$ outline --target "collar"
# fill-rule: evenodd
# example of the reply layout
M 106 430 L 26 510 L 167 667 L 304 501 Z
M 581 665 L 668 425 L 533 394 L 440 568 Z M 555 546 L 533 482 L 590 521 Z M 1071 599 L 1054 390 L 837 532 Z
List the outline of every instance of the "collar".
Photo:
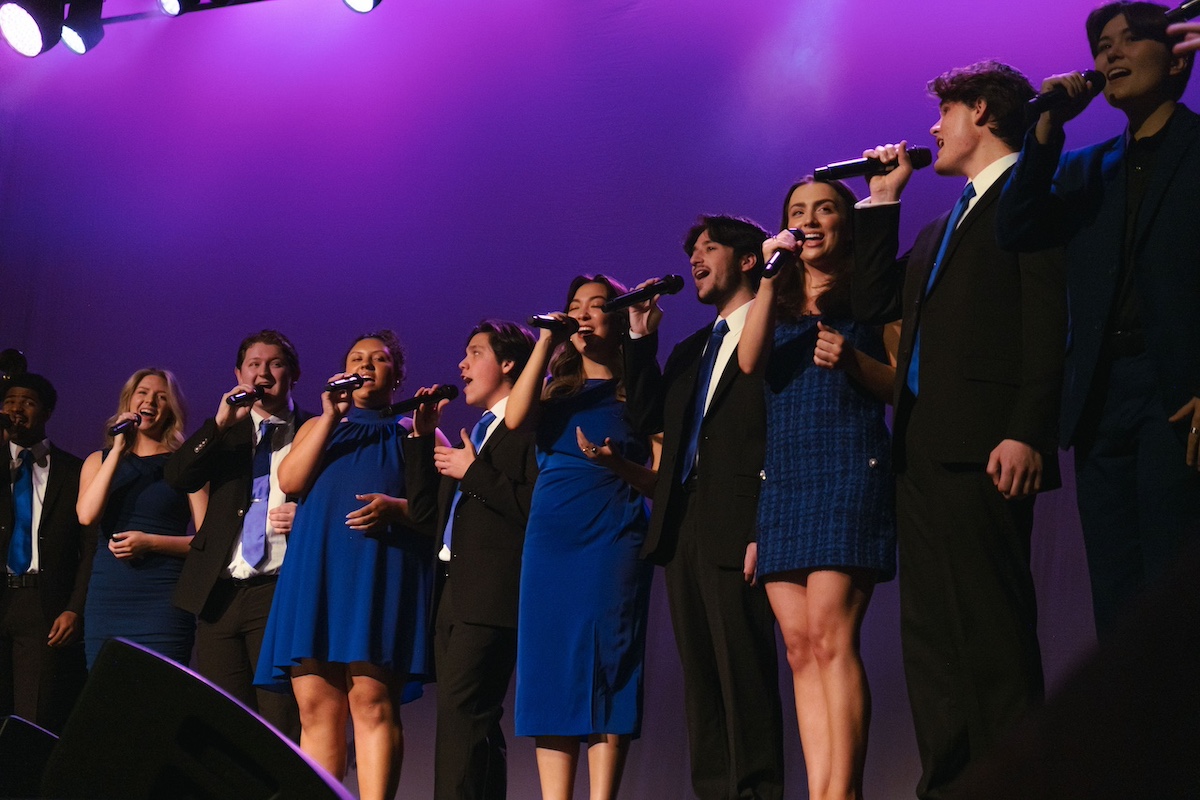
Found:
M 748 313 L 754 302 L 752 299 L 747 302 L 723 317 L 718 317 L 718 319 L 724 319 L 729 327 L 729 332 L 739 336 L 746 322 Z
M 266 416 L 261 415 L 255 408 L 251 408 L 251 417 L 256 431 L 261 427 L 262 422 L 267 421 L 273 424 L 284 425 L 289 425 L 293 421 L 295 414 L 295 409 L 294 402 L 289 396 L 288 405 L 288 411 L 281 417 L 276 415 Z
M 1016 163 L 1019 157 L 1019 153 L 1011 153 L 994 161 L 982 170 L 969 182 L 975 187 L 975 199 L 982 197 L 1005 172 Z
M 497 421 L 503 422 L 509 397 L 507 394 L 491 407 L 488 410 L 495 416 Z
M 33 455 L 34 462 L 40 467 L 45 468 L 48 463 L 48 457 L 50 453 L 50 445 L 48 439 L 43 439 L 29 448 L 25 448 L 14 442 L 10 442 L 10 452 L 11 462 L 14 467 L 19 461 L 21 452 L 26 449 L 29 449 Z

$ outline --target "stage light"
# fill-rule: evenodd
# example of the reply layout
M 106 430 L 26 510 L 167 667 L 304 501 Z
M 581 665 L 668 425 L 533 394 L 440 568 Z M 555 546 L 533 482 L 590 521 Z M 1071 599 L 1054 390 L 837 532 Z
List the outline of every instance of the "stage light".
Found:
M 103 0 L 72 0 L 69 5 L 67 16 L 62 28 L 62 41 L 67 48 L 78 54 L 83 54 L 94 48 L 104 36 L 101 14 Z
M 63 22 L 64 3 L 60 0 L 21 0 L 0 3 L 0 33 L 17 52 L 29 57 L 37 56 L 59 41 Z
M 375 9 L 382 0 L 344 0 L 345 4 L 351 9 L 359 13 L 367 13 Z

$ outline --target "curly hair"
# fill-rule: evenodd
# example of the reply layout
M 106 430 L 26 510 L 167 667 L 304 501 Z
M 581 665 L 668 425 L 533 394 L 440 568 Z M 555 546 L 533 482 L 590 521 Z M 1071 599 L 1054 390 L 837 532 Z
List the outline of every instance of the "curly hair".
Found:
M 928 83 L 927 90 L 942 102 L 958 102 L 971 106 L 982 98 L 987 104 L 989 129 L 1013 151 L 1019 151 L 1027 128 L 1026 109 L 1029 101 L 1037 94 L 1026 76 L 1015 68 L 994 60 L 986 60 L 943 73 Z

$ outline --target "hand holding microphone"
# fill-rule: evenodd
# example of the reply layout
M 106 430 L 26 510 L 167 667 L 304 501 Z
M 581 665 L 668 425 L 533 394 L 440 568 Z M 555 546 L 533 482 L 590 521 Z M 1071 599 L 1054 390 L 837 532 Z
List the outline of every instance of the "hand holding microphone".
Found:
M 929 151 L 924 148 L 913 148 L 913 151 L 924 151 L 925 156 L 915 162 L 905 140 L 896 143 L 883 145 L 864 151 L 863 158 L 880 164 L 880 170 L 868 177 L 871 204 L 884 204 L 898 202 L 902 192 L 912 175 L 914 169 L 928 165 L 930 161 Z
M 261 386 L 254 386 L 247 384 L 239 384 L 223 396 L 215 417 L 215 422 L 219 430 L 224 431 L 231 425 L 247 417 L 252 406 L 265 395 L 265 388 Z
M 766 259 L 763 270 L 762 277 L 769 280 L 773 278 L 789 263 L 795 263 L 797 248 L 810 237 L 799 228 L 788 228 L 763 243 L 763 252 Z
M 1066 122 L 1079 115 L 1088 105 L 1092 99 L 1102 91 L 1107 81 L 1104 74 L 1096 70 L 1087 70 L 1053 75 L 1043 81 L 1040 93 L 1029 101 L 1027 114 L 1030 120 L 1036 119 L 1035 135 L 1042 144 L 1048 143 L 1056 131 L 1060 131 Z
M 114 438 L 114 449 L 119 441 L 123 442 L 122 449 L 132 445 L 138 427 L 142 419 L 140 415 L 133 412 L 123 412 L 110 427 L 108 433 Z

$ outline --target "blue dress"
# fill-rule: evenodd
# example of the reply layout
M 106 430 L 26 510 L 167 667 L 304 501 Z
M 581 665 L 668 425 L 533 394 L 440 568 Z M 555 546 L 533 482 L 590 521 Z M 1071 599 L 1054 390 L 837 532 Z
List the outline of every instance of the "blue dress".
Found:
M 187 495 L 169 486 L 162 477 L 169 454 L 142 457 L 126 452 L 118 463 L 102 518 L 84 612 L 85 648 L 88 667 L 92 666 L 103 643 L 111 637 L 125 637 L 185 665 L 189 662 L 194 638 L 195 619 L 192 615 L 173 606 L 172 597 L 184 558 L 155 553 L 131 559 L 116 559 L 107 546 L 114 533 L 138 531 L 163 535 L 186 536 L 190 520 L 190 508 Z
M 857 568 L 875 571 L 879 580 L 890 580 L 896 573 L 896 544 L 893 478 L 890 467 L 890 437 L 884 421 L 884 404 L 849 379 L 844 370 L 819 367 L 813 363 L 818 317 L 805 317 L 795 322 L 781 321 L 774 331 L 774 347 L 766 369 L 767 446 L 758 516 L 758 574 L 768 581 L 773 574 L 800 569 L 825 568 Z M 826 320 L 826 324 L 841 333 L 857 349 L 881 361 L 887 358 L 877 329 L 845 320 Z
M 369 535 L 345 526 L 346 515 L 366 504 L 354 495 L 381 493 L 396 497 L 404 497 L 403 438 L 408 435 L 408 420 L 382 416 L 375 410 L 352 408 L 332 434 L 313 486 L 298 506 L 257 664 L 255 685 L 281 687 L 289 680 L 290 668 L 306 657 L 330 663 L 366 662 L 383 667 L 402 678 L 422 679 L 429 671 L 428 620 L 432 587 L 433 539 L 400 524 Z M 420 692 L 405 696 L 413 700 Z
M 515 733 L 522 736 L 584 736 L 601 733 L 639 735 L 641 722 L 643 671 L 651 566 L 637 557 L 646 533 L 648 518 L 644 499 L 610 470 L 587 459 L 578 446 L 575 427 L 580 426 L 589 440 L 599 443 L 610 437 L 615 448 L 631 460 L 642 464 L 648 456 L 646 440 L 634 434 L 625 417 L 625 406 L 615 397 L 616 381 L 589 381 L 579 394 L 545 403 L 537 435 L 539 474 L 532 500 L 523 553 L 519 608 Z

